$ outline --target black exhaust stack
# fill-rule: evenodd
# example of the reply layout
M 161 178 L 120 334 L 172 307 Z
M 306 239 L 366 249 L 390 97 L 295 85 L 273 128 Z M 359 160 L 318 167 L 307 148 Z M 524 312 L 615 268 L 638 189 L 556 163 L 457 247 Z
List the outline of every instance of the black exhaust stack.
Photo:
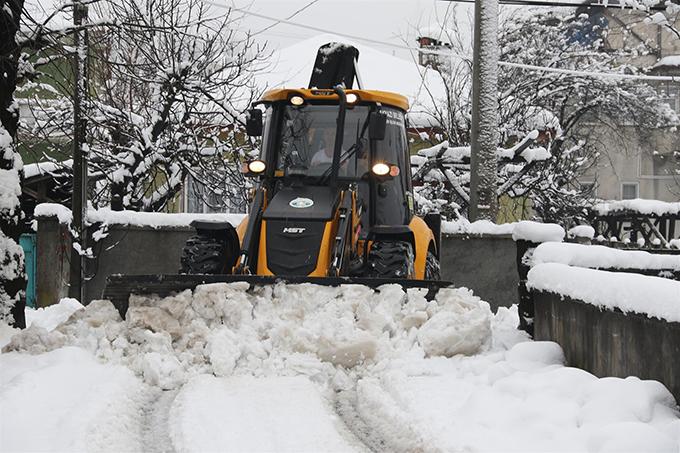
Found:
M 359 56 L 359 52 L 357 48 L 343 43 L 332 42 L 324 45 L 319 48 L 309 85 L 310 89 L 314 88 L 323 89 L 333 89 L 339 85 L 344 86 L 345 89 L 352 89 L 354 80 L 357 76 L 356 69 L 356 62 Z

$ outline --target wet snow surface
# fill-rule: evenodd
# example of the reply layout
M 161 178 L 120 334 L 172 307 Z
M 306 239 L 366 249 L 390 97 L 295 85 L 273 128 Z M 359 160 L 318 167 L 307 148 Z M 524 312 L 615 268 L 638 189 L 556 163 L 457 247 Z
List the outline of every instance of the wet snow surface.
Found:
M 379 292 L 360 286 L 327 288 L 310 285 L 287 285 L 249 290 L 247 284 L 211 284 L 166 299 L 133 298 L 128 316 L 124 322 L 109 302 L 99 300 L 83 308 L 70 299 L 48 309 L 26 312 L 31 326 L 21 333 L 0 325 L 0 345 L 5 345 L 0 358 L 0 451 L 559 451 L 679 451 L 680 423 L 674 399 L 661 383 L 636 379 L 597 378 L 584 371 L 563 366 L 562 350 L 554 343 L 529 341 L 516 329 L 517 311 L 502 308 L 493 316 L 487 304 L 465 289 L 443 289 L 434 301 L 427 301 L 418 289 L 405 294 L 398 286 L 382 287 Z

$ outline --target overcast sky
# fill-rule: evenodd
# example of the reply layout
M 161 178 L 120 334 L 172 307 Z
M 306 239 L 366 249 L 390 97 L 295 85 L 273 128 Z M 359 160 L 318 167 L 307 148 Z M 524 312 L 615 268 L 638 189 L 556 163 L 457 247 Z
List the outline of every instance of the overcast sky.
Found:
M 291 21 L 323 28 L 331 32 L 340 32 L 402 45 L 406 42 L 412 46 L 416 46 L 415 40 L 418 30 L 436 24 L 450 6 L 449 2 L 430 0 L 319 0 L 294 17 Z M 312 0 L 213 0 L 277 18 L 285 18 L 312 2 Z M 285 47 L 315 35 L 317 32 L 304 29 L 285 24 L 279 24 L 259 35 L 267 40 L 272 49 L 279 47 Z M 245 17 L 242 25 L 254 31 L 262 30 L 273 23 L 270 21 L 253 17 Z M 465 4 L 457 4 L 456 13 L 463 23 L 470 25 L 469 17 L 472 13 L 472 6 Z M 374 44 L 368 44 L 378 49 L 405 58 L 410 58 L 407 51 Z

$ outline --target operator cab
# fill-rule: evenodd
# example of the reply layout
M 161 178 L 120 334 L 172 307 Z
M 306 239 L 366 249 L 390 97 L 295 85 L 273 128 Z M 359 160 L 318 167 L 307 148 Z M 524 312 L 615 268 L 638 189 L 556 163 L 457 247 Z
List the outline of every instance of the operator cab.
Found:
M 405 114 L 408 104 L 404 97 L 392 93 L 363 90 L 346 90 L 347 101 L 341 137 L 336 183 L 339 190 L 356 184 L 363 209 L 362 221 L 363 225 L 408 225 L 414 212 L 410 173 L 399 169 L 408 169 L 409 164 Z M 271 198 L 283 188 L 302 187 L 333 186 L 333 162 L 340 107 L 339 96 L 331 90 L 302 89 L 298 90 L 279 89 L 267 92 L 259 103 L 265 106 L 262 147 L 259 160 L 264 163 L 261 180 Z M 388 174 L 377 175 L 373 170 L 380 164 L 388 165 Z

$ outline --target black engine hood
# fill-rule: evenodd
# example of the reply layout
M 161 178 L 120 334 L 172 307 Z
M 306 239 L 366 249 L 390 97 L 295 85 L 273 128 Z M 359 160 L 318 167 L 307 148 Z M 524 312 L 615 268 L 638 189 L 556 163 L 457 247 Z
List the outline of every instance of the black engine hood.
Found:
M 287 187 L 283 188 L 277 192 L 268 205 L 263 214 L 263 220 L 280 220 L 291 219 L 328 221 L 333 218 L 339 199 L 339 190 L 328 186 L 303 186 L 299 187 Z

